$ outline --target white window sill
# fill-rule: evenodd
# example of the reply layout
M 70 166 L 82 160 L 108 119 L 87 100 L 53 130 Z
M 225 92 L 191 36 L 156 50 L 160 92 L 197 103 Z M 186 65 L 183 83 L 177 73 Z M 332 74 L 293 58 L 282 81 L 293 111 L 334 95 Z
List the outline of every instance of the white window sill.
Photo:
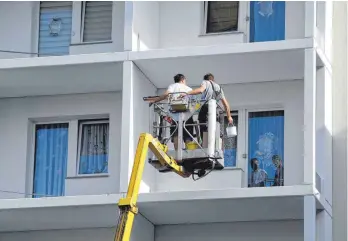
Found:
M 113 41 L 111 40 L 104 40 L 106 41 L 101 41 L 85 42 L 75 43 L 71 43 L 70 46 L 74 46 L 89 45 L 100 44 L 104 44 L 113 43 Z
M 197 36 L 202 37 L 218 36 L 223 35 L 231 35 L 244 34 L 243 32 L 239 31 L 228 31 L 230 32 L 225 32 L 209 33 L 203 33 Z
M 97 174 L 78 174 L 75 176 L 69 176 L 65 178 L 68 179 L 72 179 L 87 178 L 96 178 L 105 177 L 109 177 L 109 174 L 107 173 L 99 173 Z
M 240 170 L 244 172 L 244 170 L 242 168 L 238 167 L 223 167 L 225 168 L 221 170 L 223 171 L 227 171 L 236 170 Z

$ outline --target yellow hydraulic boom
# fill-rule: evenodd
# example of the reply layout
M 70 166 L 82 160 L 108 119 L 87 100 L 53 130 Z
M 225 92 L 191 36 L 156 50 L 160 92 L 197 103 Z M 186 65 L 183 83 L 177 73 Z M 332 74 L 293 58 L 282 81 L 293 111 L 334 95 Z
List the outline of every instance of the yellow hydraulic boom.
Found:
M 178 165 L 176 161 L 171 157 L 166 154 L 168 147 L 162 144 L 155 138 L 150 134 L 146 133 L 142 133 L 139 139 L 134 162 L 132 172 L 128 189 L 127 194 L 125 198 L 120 199 L 118 204 L 120 211 L 120 216 L 119 218 L 115 236 L 115 241 L 129 241 L 131 233 L 133 223 L 135 215 L 138 213 L 138 209 L 136 205 L 138 195 L 146 158 L 149 148 L 159 160 L 161 166 L 168 168 L 182 177 L 189 177 L 191 174 L 184 171 L 183 167 Z

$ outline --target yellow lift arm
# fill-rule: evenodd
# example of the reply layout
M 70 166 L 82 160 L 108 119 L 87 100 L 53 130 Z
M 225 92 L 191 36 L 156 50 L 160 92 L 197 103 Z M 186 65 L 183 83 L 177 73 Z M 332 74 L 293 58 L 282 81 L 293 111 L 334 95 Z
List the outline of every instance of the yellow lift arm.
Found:
M 145 164 L 145 161 L 149 148 L 159 160 L 160 164 L 163 166 L 168 167 L 174 172 L 183 177 L 188 177 L 191 175 L 184 172 L 183 167 L 178 165 L 176 161 L 171 157 L 166 154 L 168 147 L 162 144 L 155 138 L 150 134 L 146 133 L 142 133 L 139 139 L 134 162 L 131 176 L 130 181 L 128 188 L 126 197 L 119 200 L 118 204 L 120 211 L 120 216 L 119 218 L 115 236 L 115 241 L 129 241 L 133 224 L 134 218 L 138 211 L 136 204 L 139 192 L 139 189 Z

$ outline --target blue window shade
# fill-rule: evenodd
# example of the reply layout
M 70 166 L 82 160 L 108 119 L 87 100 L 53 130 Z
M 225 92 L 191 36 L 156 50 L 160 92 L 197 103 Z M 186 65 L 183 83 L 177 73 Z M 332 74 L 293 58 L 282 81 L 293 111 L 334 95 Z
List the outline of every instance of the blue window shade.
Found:
M 224 166 L 227 167 L 236 167 L 237 161 L 237 137 L 227 137 L 226 129 L 228 124 L 227 117 L 225 117 L 224 128 L 224 141 L 223 139 L 224 147 Z M 236 125 L 238 130 L 238 116 L 236 115 L 234 116 L 233 117 L 234 125 Z
M 80 142 L 80 147 L 79 174 L 89 174 L 108 173 L 108 157 L 109 135 L 109 123 L 82 123 Z
M 285 39 L 285 1 L 251 1 L 250 4 L 250 42 L 276 41 Z
M 51 2 L 41 2 L 40 7 L 40 13 L 39 36 L 39 47 L 38 45 L 39 56 L 60 55 L 65 55 L 69 54 L 69 48 L 71 40 L 72 20 L 72 2 Z
M 272 157 L 279 156 L 281 161 L 281 166 L 283 169 L 284 148 L 284 115 L 268 116 L 262 116 L 263 112 L 257 112 L 262 115 L 256 115 L 253 117 L 249 116 L 248 131 L 248 151 L 249 161 L 248 165 L 249 181 L 249 185 L 251 185 L 252 169 L 250 164 L 251 158 L 257 158 L 259 164 L 259 168 L 267 173 L 268 179 L 264 181 L 266 186 L 270 186 L 275 185 L 275 179 L 277 171 L 278 170 L 272 161 Z M 283 170 L 281 168 L 281 178 L 284 179 Z
M 38 125 L 36 131 L 35 161 L 34 170 L 34 185 L 33 190 L 34 194 L 33 197 L 52 196 L 63 196 L 65 189 L 65 181 L 67 169 L 67 160 L 68 138 L 68 124 L 50 124 L 48 125 Z

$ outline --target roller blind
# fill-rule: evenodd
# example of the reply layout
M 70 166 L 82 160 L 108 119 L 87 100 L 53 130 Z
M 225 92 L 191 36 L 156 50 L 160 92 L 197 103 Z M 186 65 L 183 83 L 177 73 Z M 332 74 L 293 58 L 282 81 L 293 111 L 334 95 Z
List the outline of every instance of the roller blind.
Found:
M 84 4 L 84 17 L 83 42 L 91 42 L 100 41 L 111 40 L 112 26 L 112 7 L 113 1 L 85 1 Z
M 206 33 L 214 33 L 232 31 L 237 31 L 238 27 L 238 21 L 239 1 L 211 1 L 206 2 L 207 14 L 207 22 Z

